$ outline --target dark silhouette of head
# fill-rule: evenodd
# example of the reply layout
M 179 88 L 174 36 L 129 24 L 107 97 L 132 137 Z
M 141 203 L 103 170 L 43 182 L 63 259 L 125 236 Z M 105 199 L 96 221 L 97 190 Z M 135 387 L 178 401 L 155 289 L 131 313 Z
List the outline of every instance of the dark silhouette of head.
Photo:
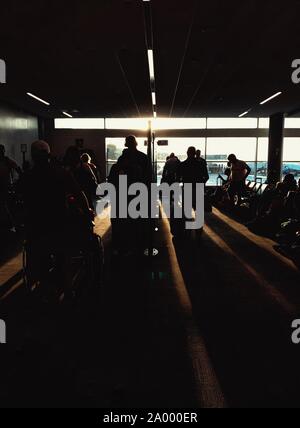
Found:
M 126 138 L 125 147 L 130 151 L 138 150 L 137 149 L 138 144 L 135 136 L 131 135 L 127 137 Z
M 85 153 L 83 155 L 82 153 L 81 160 L 83 163 L 91 163 L 91 156 L 89 154 Z
M 201 158 L 201 150 L 197 150 L 196 153 L 196 158 L 199 159 Z
M 231 164 L 235 164 L 237 162 L 237 158 L 235 154 L 231 154 L 228 156 L 228 160 Z
M 194 147 L 189 147 L 188 152 L 187 150 L 187 155 L 189 159 L 191 159 L 195 158 L 196 154 L 196 148 Z
M 283 184 L 286 188 L 291 191 L 296 191 L 297 189 L 297 182 L 294 175 L 292 174 L 288 174 L 284 177 Z
M 50 147 L 47 142 L 40 140 L 33 142 L 31 146 L 31 154 L 33 162 L 37 165 L 46 164 L 49 162 L 50 152 Z
M 291 184 L 289 183 L 293 183 L 295 182 L 295 178 L 293 174 L 287 174 L 284 178 L 283 182 L 286 183 Z
M 169 158 L 171 159 L 175 158 L 175 153 L 171 153 Z

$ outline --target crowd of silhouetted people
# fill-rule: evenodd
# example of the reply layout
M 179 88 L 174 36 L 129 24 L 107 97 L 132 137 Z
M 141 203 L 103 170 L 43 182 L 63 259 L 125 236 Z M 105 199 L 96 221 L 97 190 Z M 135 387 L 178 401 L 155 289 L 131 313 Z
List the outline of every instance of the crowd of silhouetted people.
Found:
M 300 181 L 297 182 L 293 174 L 289 174 L 284 177 L 283 182 L 279 182 L 274 186 L 270 185 L 260 197 L 257 209 L 257 214 L 254 220 L 248 224 L 249 229 L 255 233 L 274 238 L 280 243 L 282 249 L 291 255 L 295 256 L 295 258 L 300 259 Z
M 74 244 L 74 236 L 83 237 L 94 216 L 94 209 L 97 202 L 97 187 L 104 179 L 91 152 L 76 145 L 69 147 L 61 159 L 52 157 L 49 146 L 44 140 L 32 143 L 31 152 L 33 164 L 30 168 L 27 162 L 23 170 L 12 160 L 6 156 L 4 146 L 0 146 L 0 202 L 1 218 L 5 217 L 11 231 L 16 231 L 15 213 L 10 209 L 9 202 L 12 174 L 18 175 L 17 193 L 22 196 L 25 229 L 28 236 L 38 242 L 38 248 L 59 248 L 61 253 L 67 253 L 70 242 Z M 247 225 L 252 232 L 273 236 L 277 234 L 288 235 L 291 243 L 297 240 L 300 220 L 300 185 L 290 173 L 276 186 L 269 185 L 257 201 L 256 217 Z M 123 153 L 110 170 L 108 181 L 114 185 L 118 193 L 119 177 L 126 175 L 128 186 L 134 183 L 144 183 L 147 187 L 154 180 L 152 166 L 147 155 L 138 150 L 138 144 L 134 135 L 126 138 Z M 228 157 L 228 163 L 224 176 L 219 177 L 221 184 L 214 192 L 211 200 L 215 204 L 229 208 L 239 206 L 248 190 L 245 183 L 252 169 L 243 161 L 232 154 Z M 171 185 L 175 183 L 207 183 L 209 179 L 207 163 L 201 156 L 201 151 L 193 147 L 189 147 L 186 161 L 180 161 L 174 152 L 166 160 L 162 176 L 162 182 Z M 131 254 L 137 251 L 141 252 L 147 245 L 149 222 L 141 219 L 124 219 L 117 215 L 112 221 L 113 240 L 114 252 L 121 255 Z M 129 195 L 128 204 L 132 201 Z M 194 209 L 197 201 L 193 201 Z

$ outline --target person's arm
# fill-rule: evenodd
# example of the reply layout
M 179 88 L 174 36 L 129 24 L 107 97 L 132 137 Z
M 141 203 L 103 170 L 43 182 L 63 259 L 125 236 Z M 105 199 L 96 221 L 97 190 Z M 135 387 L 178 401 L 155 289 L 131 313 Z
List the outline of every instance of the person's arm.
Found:
M 163 170 L 162 179 L 162 183 L 166 182 L 167 174 L 167 163 L 166 163 Z
M 178 166 L 177 175 L 178 181 L 179 183 L 183 182 L 183 163 L 181 162 Z
M 205 161 L 204 160 L 203 164 L 204 180 L 205 185 L 209 180 L 209 176 L 207 162 Z

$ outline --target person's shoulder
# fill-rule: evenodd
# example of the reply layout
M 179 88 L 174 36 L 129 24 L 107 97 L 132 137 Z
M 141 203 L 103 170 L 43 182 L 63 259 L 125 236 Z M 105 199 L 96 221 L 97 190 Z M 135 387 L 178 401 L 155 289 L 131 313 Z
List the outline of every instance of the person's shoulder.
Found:
M 140 151 L 137 151 L 139 157 L 142 159 L 148 160 L 148 156 L 144 153 Z

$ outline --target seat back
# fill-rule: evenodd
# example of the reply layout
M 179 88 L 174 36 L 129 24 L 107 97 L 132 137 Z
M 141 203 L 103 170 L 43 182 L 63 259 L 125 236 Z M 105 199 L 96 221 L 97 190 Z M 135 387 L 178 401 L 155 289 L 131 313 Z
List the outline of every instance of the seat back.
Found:
M 253 190 L 256 194 L 260 194 L 259 193 L 262 187 L 262 183 L 256 183 L 256 184 Z
M 263 184 L 260 190 L 260 194 L 263 195 L 266 190 L 268 189 L 269 185 L 265 183 L 266 184 Z

